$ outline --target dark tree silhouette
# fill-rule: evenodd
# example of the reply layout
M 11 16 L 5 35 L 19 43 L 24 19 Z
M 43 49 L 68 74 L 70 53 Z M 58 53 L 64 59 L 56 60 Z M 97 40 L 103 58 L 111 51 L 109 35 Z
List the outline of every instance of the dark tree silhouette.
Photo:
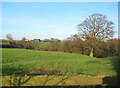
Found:
M 85 20 L 80 24 L 76 27 L 78 27 L 79 34 L 81 38 L 86 40 L 90 40 L 89 47 L 91 49 L 90 56 L 93 57 L 94 46 L 95 48 L 98 43 L 99 45 L 99 42 L 112 38 L 114 34 L 115 33 L 113 23 L 114 25 L 114 23 L 108 20 L 106 16 L 98 13 L 97 13 L 95 14 L 94 14 L 90 16 L 88 16 L 90 17 L 85 19 L 87 20 Z

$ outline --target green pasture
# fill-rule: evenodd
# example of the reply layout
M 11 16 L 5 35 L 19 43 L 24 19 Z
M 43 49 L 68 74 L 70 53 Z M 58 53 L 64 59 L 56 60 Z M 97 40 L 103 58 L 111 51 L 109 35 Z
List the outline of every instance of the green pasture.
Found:
M 0 44 L 9 44 L 8 40 L 0 40 Z
M 69 53 L 60 52 L 46 51 L 38 51 L 34 50 L 22 49 L 3 48 L 2 51 L 2 75 L 5 76 L 16 74 L 19 75 L 39 74 L 44 74 L 63 75 L 69 73 L 75 74 L 76 75 L 78 74 L 92 76 L 98 76 L 105 75 L 115 76 L 117 75 L 118 57 L 103 58 L 99 58 L 91 57 L 84 55 Z
M 50 42 L 38 42 L 38 46 L 41 47 L 49 46 L 50 44 Z M 9 44 L 9 41 L 7 40 L 0 40 L 0 44 Z M 16 43 L 18 42 L 17 40 Z
M 38 42 L 38 46 L 41 47 L 49 46 L 50 44 L 50 42 Z
M 0 44 L 9 44 L 9 41 L 7 40 L 0 40 Z M 19 41 L 16 40 L 15 42 L 17 43 Z

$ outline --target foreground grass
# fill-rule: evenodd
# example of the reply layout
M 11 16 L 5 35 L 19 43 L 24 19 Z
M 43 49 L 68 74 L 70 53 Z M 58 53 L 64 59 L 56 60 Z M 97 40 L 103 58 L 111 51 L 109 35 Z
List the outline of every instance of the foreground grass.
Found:
M 15 74 L 21 75 L 37 74 L 65 74 L 71 72 L 69 73 L 77 74 L 88 75 L 92 76 L 103 75 L 108 75 L 113 76 L 117 75 L 116 67 L 118 66 L 118 58 L 116 57 L 112 58 L 96 58 L 83 55 L 77 54 L 67 53 L 59 52 L 43 51 L 39 51 L 23 49 L 9 49 L 5 48 L 3 49 L 2 50 L 2 75 L 5 76 Z
M 28 76 L 22 76 L 20 81 L 19 78 L 20 80 L 20 76 L 16 76 L 18 77 L 16 78 L 12 76 L 11 82 L 14 83 L 14 81 L 12 80 L 17 79 L 16 82 L 18 81 L 18 82 L 22 84 L 22 86 L 31 86 L 29 85 L 34 86 L 39 86 L 52 85 L 56 86 L 63 85 L 63 86 L 66 85 L 66 86 L 71 85 L 95 85 L 102 84 L 102 81 L 103 77 L 95 77 L 97 78 L 93 77 L 90 77 L 82 75 L 72 76 L 67 78 L 67 76 L 60 76 L 48 75 L 50 76 L 46 75 L 41 75 L 37 76 L 30 76 L 32 77 Z M 8 76 L 3 76 L 2 79 L 2 84 L 3 86 L 7 86 L 11 85 L 9 83 L 10 77 Z M 29 77 L 29 80 L 25 82 L 26 78 L 27 80 Z M 21 83 L 26 82 L 23 84 Z M 64 81 L 64 84 L 63 83 Z

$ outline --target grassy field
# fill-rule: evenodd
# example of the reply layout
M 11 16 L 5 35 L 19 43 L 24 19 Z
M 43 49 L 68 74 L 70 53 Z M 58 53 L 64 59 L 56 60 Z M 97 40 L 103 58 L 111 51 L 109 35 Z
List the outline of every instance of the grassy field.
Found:
M 39 47 L 43 47 L 51 45 L 50 44 L 50 42 L 39 42 L 38 45 Z
M 34 86 L 38 86 L 53 85 L 62 85 L 62 83 L 58 83 L 62 78 L 66 78 L 62 76 L 57 76 L 51 75 L 47 76 L 49 75 L 40 75 L 38 76 L 33 76 L 29 79 L 30 80 L 22 85 L 25 86 L 29 86 L 30 85 Z M 97 79 L 94 77 L 90 77 L 81 75 L 78 75 L 73 77 L 69 77 L 69 79 L 64 80 L 66 81 L 66 85 L 95 85 L 102 84 L 102 81 L 103 77 L 97 77 Z M 9 81 L 6 82 L 6 80 L 10 80 L 10 77 L 8 76 L 3 76 L 2 79 L 3 83 L 1 84 L 4 86 L 9 86 Z M 26 79 L 30 77 L 28 76 L 22 76 L 22 78 Z M 46 82 L 47 77 L 48 79 L 52 79 L 50 80 L 49 80 Z M 19 77 L 20 79 L 20 76 Z M 59 84 L 56 84 L 57 83 Z
M 49 46 L 50 44 L 50 42 L 38 42 L 38 46 L 41 47 Z M 7 40 L 0 40 L 0 44 L 9 44 L 9 41 Z M 16 43 L 18 42 L 17 40 Z
M 114 76 L 118 73 L 116 71 L 118 64 L 118 58 L 116 57 L 112 58 L 96 58 L 83 55 L 78 54 L 66 53 L 61 52 L 43 51 L 37 51 L 33 50 L 21 49 L 4 48 L 3 50 L 2 48 L 2 75 L 5 76 L 15 74 L 21 75 L 36 74 L 64 74 L 69 72 L 75 74 L 79 74 L 93 76 L 107 75 Z
M 8 40 L 0 40 L 0 44 L 9 44 Z
M 38 45 L 42 47 L 47 46 L 51 45 L 50 44 L 50 42 L 38 42 Z M 7 40 L 0 40 L 0 44 L 9 44 L 9 41 Z M 18 42 L 17 40 L 16 42 Z

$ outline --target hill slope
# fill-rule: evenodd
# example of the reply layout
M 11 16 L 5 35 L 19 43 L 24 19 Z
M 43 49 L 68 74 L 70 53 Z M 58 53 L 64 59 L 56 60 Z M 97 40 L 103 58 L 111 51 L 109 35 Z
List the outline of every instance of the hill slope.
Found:
M 67 72 L 71 72 L 75 74 L 92 75 L 92 76 L 101 75 L 109 75 L 113 76 L 117 74 L 116 71 L 115 62 L 117 67 L 117 63 L 118 59 L 117 57 L 111 58 L 96 58 L 78 54 L 66 53 L 61 52 L 43 51 L 39 51 L 23 49 L 14 49 L 8 48 L 10 49 L 5 48 L 3 49 L 2 50 L 2 75 L 9 75 L 14 74 L 14 73 L 23 75 L 26 74 L 32 73 L 47 74 L 56 74 L 61 73 L 59 74 L 64 74 Z

